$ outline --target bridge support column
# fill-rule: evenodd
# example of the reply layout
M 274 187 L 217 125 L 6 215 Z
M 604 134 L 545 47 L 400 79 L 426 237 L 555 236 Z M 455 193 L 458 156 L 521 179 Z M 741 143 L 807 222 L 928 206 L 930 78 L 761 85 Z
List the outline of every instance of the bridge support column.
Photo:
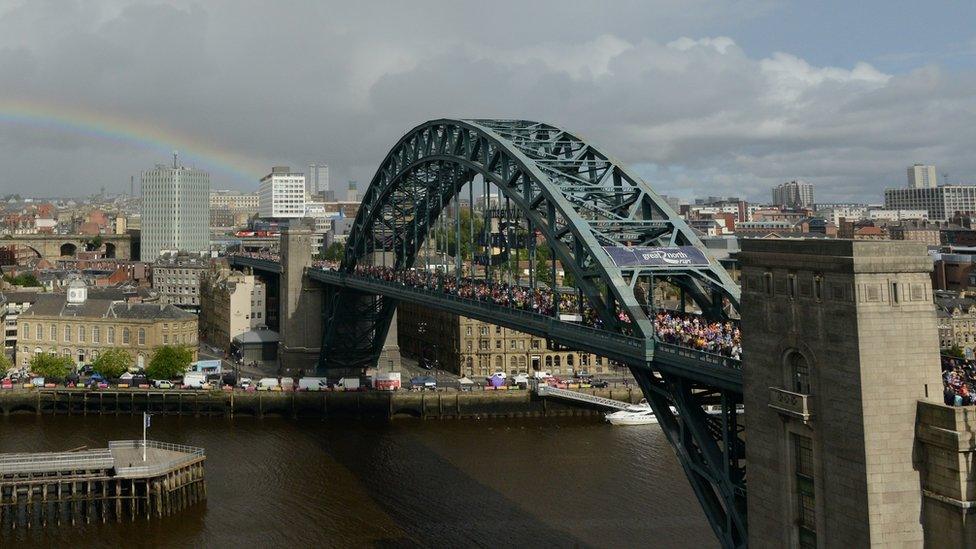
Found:
M 749 544 L 755 547 L 826 547 L 919 546 L 923 545 L 922 496 L 919 473 L 914 462 L 917 400 L 942 398 L 937 325 L 929 274 L 933 264 L 922 243 L 825 240 L 789 241 L 745 240 L 739 257 L 742 268 L 743 391 L 747 425 L 748 515 Z
M 313 372 L 318 359 L 322 337 L 322 324 L 321 313 L 323 305 L 322 288 L 306 278 L 305 269 L 312 265 L 312 228 L 310 220 L 294 220 L 282 231 L 280 248 L 282 271 L 280 279 L 279 311 L 278 320 L 280 327 L 279 359 L 283 375 L 295 375 L 301 370 Z

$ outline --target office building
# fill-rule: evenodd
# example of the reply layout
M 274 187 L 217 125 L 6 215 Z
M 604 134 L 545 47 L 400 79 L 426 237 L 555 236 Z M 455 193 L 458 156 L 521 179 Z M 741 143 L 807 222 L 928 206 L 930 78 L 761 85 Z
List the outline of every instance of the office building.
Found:
M 175 305 L 180 308 L 199 313 L 200 305 L 200 278 L 205 272 L 209 265 L 209 261 L 196 256 L 182 254 L 178 255 L 167 254 L 159 258 L 153 266 L 152 273 L 152 288 L 158 292 L 160 303 Z
M 288 166 L 274 166 L 270 174 L 261 179 L 259 190 L 259 214 L 262 219 L 277 219 L 300 218 L 304 215 L 306 207 L 306 179 L 304 174 L 291 171 Z
M 937 187 L 925 188 L 891 189 L 885 190 L 885 210 L 926 210 L 930 221 L 949 221 L 956 213 L 969 214 L 976 212 L 976 186 L 968 185 L 946 185 Z
M 200 332 L 203 339 L 229 352 L 233 339 L 259 327 L 266 327 L 266 298 L 265 285 L 253 275 L 231 270 L 222 266 L 210 269 L 201 277 L 201 297 Z
M 912 189 L 930 188 L 934 188 L 938 186 L 937 174 L 935 166 L 931 165 L 915 164 L 907 169 L 908 181 L 908 187 Z
M 772 200 L 773 204 L 781 207 L 794 208 L 812 208 L 814 204 L 814 190 L 812 184 L 799 180 L 794 180 L 776 186 L 772 190 Z
M 318 196 L 330 190 L 329 181 L 329 168 L 327 163 L 310 163 L 307 178 L 307 188 L 308 196 Z
M 40 294 L 32 305 L 18 319 L 17 365 L 28 365 L 31 357 L 39 353 L 51 353 L 70 357 L 78 366 L 95 361 L 100 354 L 111 348 L 122 348 L 130 354 L 133 366 L 141 368 L 146 365 L 156 349 L 164 345 L 185 345 L 190 348 L 196 361 L 198 320 L 196 316 L 173 306 L 153 303 L 130 303 L 108 299 L 89 298 L 86 285 L 78 278 L 70 283 L 66 294 Z
M 244 193 L 239 191 L 225 190 L 215 190 L 210 193 L 210 205 L 211 209 L 227 209 L 233 211 L 242 211 L 252 213 L 256 213 L 259 208 L 259 195 L 256 193 Z
M 154 169 L 143 172 L 141 176 L 143 203 L 141 221 L 141 261 L 153 262 L 165 251 L 197 253 L 209 251 L 209 221 L 210 187 L 209 174 L 201 170 L 179 166 L 174 155 L 173 167 L 159 164 Z
M 358 193 L 358 185 L 357 181 L 351 180 L 348 184 L 347 196 L 346 201 L 351 202 L 359 202 L 360 200 Z

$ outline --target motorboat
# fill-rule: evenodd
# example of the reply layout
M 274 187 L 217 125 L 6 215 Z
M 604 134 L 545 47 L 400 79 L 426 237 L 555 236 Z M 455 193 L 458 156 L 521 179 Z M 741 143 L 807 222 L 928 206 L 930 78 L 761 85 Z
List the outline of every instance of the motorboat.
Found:
M 655 424 L 659 422 L 650 406 L 645 400 L 638 404 L 629 406 L 625 409 L 615 412 L 606 414 L 605 418 L 611 425 L 636 425 Z

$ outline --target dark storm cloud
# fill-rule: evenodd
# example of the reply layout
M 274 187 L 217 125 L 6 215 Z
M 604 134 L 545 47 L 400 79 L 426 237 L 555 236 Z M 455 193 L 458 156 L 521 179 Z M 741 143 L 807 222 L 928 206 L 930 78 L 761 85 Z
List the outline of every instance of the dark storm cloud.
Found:
M 968 149 L 976 127 L 973 73 L 931 66 L 900 74 L 886 74 L 866 63 L 844 68 L 812 65 L 795 52 L 750 55 L 736 44 L 735 24 L 782 10 L 771 2 L 615 2 L 611 4 L 574 2 L 205 2 L 145 3 L 30 1 L 0 8 L 0 99 L 31 99 L 141 121 L 197 138 L 265 165 L 326 160 L 332 165 L 334 180 L 358 179 L 363 186 L 388 148 L 409 128 L 426 119 L 441 117 L 523 117 L 559 123 L 593 139 L 610 153 L 633 165 L 664 193 L 741 194 L 762 200 L 771 184 L 798 177 L 818 183 L 818 197 L 876 199 L 883 187 L 903 184 L 905 166 L 916 161 L 933 162 L 972 182 L 976 163 Z M 0 187 L 18 192 L 61 193 L 127 188 L 128 176 L 165 157 L 168 151 L 41 127 L 12 124 L 0 120 Z M 254 187 L 257 183 L 213 170 L 214 186 Z

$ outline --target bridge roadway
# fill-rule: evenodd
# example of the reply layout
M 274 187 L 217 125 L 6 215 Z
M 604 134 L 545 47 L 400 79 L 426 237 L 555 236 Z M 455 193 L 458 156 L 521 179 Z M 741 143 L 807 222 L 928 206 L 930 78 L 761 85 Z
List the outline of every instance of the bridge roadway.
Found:
M 645 366 L 654 361 L 654 368 L 673 375 L 726 390 L 741 392 L 741 363 L 731 358 L 598 329 L 540 314 L 459 297 L 439 291 L 412 287 L 397 283 L 352 275 L 330 270 L 308 269 L 309 279 L 333 286 L 344 287 L 372 294 L 384 295 L 399 300 L 423 304 L 440 310 L 510 328 L 554 341 L 569 348 L 585 350 L 625 364 Z
M 395 299 L 424 304 L 459 315 L 501 325 L 540 337 L 549 338 L 566 347 L 586 350 L 622 363 L 645 366 L 653 361 L 655 368 L 673 375 L 740 394 L 742 389 L 741 362 L 727 357 L 657 341 L 648 341 L 559 320 L 548 316 L 463 298 L 441 292 L 411 287 L 402 284 L 320 269 L 308 269 L 309 278 L 323 284 L 350 288 L 368 293 L 387 295 Z M 283 272 L 279 261 L 243 256 L 230 256 L 231 264 L 279 275 Z

